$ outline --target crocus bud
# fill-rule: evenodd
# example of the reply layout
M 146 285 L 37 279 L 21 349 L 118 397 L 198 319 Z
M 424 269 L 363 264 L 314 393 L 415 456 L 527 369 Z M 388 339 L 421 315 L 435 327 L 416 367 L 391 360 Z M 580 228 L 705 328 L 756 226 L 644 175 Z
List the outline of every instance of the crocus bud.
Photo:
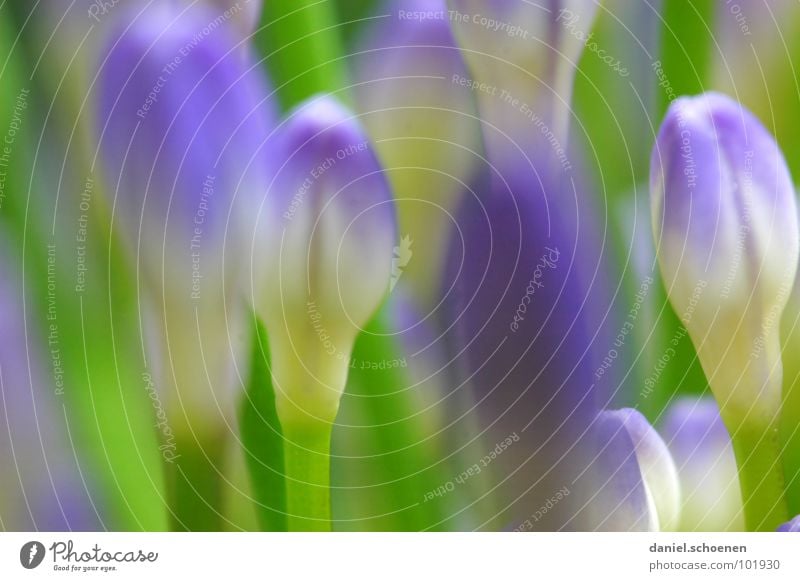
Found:
M 683 531 L 734 531 L 745 530 L 736 461 L 729 436 L 720 416 L 718 407 L 712 399 L 685 397 L 672 404 L 667 411 L 660 431 L 669 448 L 678 470 L 682 492 L 682 508 L 679 528 Z
M 274 114 L 265 82 L 258 67 L 238 50 L 239 37 L 228 21 L 218 21 L 218 13 L 201 4 L 188 7 L 161 2 L 139 13 L 135 10 L 111 36 L 108 55 L 101 60 L 98 130 L 115 219 L 132 254 L 138 259 L 151 299 L 157 302 L 157 318 L 164 321 L 163 339 L 172 343 L 162 358 L 173 370 L 164 372 L 165 382 L 176 385 L 172 393 L 189 416 L 208 422 L 233 414 L 235 401 L 231 388 L 238 345 L 244 285 L 242 256 L 252 236 L 245 233 L 248 215 L 266 191 L 268 156 L 263 145 L 273 125 Z
M 355 338 L 377 309 L 389 287 L 395 239 L 395 218 L 389 185 L 361 124 L 332 97 L 317 96 L 295 108 L 280 129 L 274 154 L 274 171 L 259 218 L 259 236 L 251 254 L 255 276 L 255 303 L 269 334 L 273 378 L 281 421 L 333 421 L 344 388 Z
M 778 526 L 777 532 L 800 532 L 800 514 L 790 521 L 785 523 L 779 527 Z
M 391 0 L 385 3 L 386 19 L 375 20 L 360 48 L 356 67 L 357 83 L 355 88 L 359 111 L 392 184 L 396 200 L 401 236 L 412 242 L 417 250 L 410 261 L 398 260 L 401 270 L 395 275 L 410 283 L 415 299 L 426 306 L 439 283 L 438 277 L 431 274 L 441 270 L 446 237 L 453 226 L 452 213 L 474 169 L 477 151 L 481 150 L 481 136 L 473 92 L 466 86 L 472 82 L 452 34 L 445 0 Z
M 794 282 L 798 258 L 798 222 L 792 183 L 783 157 L 775 141 L 756 118 L 736 102 L 721 94 L 709 93 L 696 97 L 679 99 L 672 104 L 661 127 L 651 159 L 651 211 L 660 267 L 671 303 L 690 334 L 711 387 L 721 406 L 723 417 L 740 418 L 746 415 L 769 423 L 780 405 L 780 357 L 779 322 Z
M 595 483 L 601 490 L 595 509 L 602 512 L 610 510 L 609 517 L 600 527 L 618 530 L 636 530 L 667 531 L 676 530 L 679 522 L 681 490 L 677 469 L 668 448 L 656 431 L 638 411 L 626 408 L 619 410 L 602 412 L 593 426 L 599 450 L 595 467 L 595 476 L 608 474 L 605 483 L 599 477 Z
M 449 0 L 449 16 L 457 39 L 464 51 L 469 68 L 480 86 L 476 89 L 481 105 L 481 113 L 489 118 L 496 129 L 487 135 L 490 147 L 492 139 L 526 139 L 524 128 L 530 129 L 524 119 L 534 114 L 545 123 L 561 141 L 565 138 L 573 81 L 579 58 L 587 43 L 591 41 L 591 31 L 599 4 L 594 0 L 560 0 L 544 3 L 526 2 L 521 0 Z

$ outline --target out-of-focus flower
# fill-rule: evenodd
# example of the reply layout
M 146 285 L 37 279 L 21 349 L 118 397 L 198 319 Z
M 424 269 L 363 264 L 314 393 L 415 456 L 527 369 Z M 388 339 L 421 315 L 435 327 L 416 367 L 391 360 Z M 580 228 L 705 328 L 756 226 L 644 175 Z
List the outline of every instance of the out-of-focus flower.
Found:
M 800 532 L 800 514 L 790 521 L 778 527 L 777 532 Z
M 498 483 L 498 526 L 528 520 L 525 513 L 533 514 L 567 483 L 575 483 L 569 494 L 532 524 L 538 530 L 594 528 L 598 523 L 583 508 L 595 490 L 590 478 L 578 478 L 595 456 L 587 429 L 608 400 L 597 393 L 616 386 L 610 370 L 599 387 L 595 374 L 607 350 L 613 349 L 613 320 L 608 281 L 611 277 L 594 200 L 585 186 L 578 152 L 568 146 L 567 127 L 572 78 L 583 44 L 579 39 L 592 25 L 596 7 L 590 2 L 551 3 L 544 5 L 512 1 L 450 0 L 448 16 L 472 77 L 463 88 L 477 97 L 488 159 L 482 173 L 468 185 L 451 239 L 442 294 L 445 298 L 442 321 L 449 350 L 454 392 L 469 391 L 468 405 L 489 447 L 513 431 L 521 437 L 490 470 Z
M 7 339 L 0 344 L 0 464 L 3 468 L 0 474 L 0 521 L 4 530 L 28 530 L 66 531 L 97 530 L 102 527 L 101 515 L 104 507 L 94 488 L 89 470 L 81 470 L 79 463 L 80 453 L 70 446 L 75 426 L 69 427 L 68 418 L 57 401 L 62 384 L 59 362 L 54 361 L 55 379 L 46 375 L 47 364 L 36 333 L 25 321 L 20 281 L 10 266 L 5 252 L 0 252 L 0 316 Z
M 263 146 L 274 124 L 273 106 L 259 68 L 235 48 L 241 40 L 231 24 L 206 7 L 159 3 L 151 8 L 133 12 L 110 38 L 108 55 L 101 60 L 99 111 L 97 125 L 115 219 L 137 260 L 165 327 L 167 380 L 191 421 L 218 422 L 220 416 L 231 418 L 235 409 L 231 389 L 233 367 L 240 339 L 245 265 L 241 258 L 250 243 L 249 225 L 267 186 L 268 149 Z
M 792 183 L 783 156 L 774 140 L 754 116 L 728 97 L 709 92 L 699 97 L 677 99 L 671 106 L 662 125 L 652 156 L 651 177 L 652 219 L 660 266 L 672 305 L 693 338 L 702 366 L 724 415 L 772 418 L 780 404 L 780 358 L 779 321 L 794 282 L 798 257 L 798 222 Z
M 288 421 L 333 421 L 344 389 L 355 337 L 374 314 L 389 288 L 396 231 L 390 187 L 365 132 L 355 117 L 332 97 L 318 95 L 293 110 L 276 137 L 274 171 L 259 218 L 259 234 L 252 252 L 256 307 L 269 332 L 273 381 L 276 391 L 278 411 L 285 429 Z
M 686 397 L 675 402 L 668 409 L 661 428 L 661 433 L 669 448 L 676 463 L 681 483 L 683 501 L 679 529 L 686 531 L 701 531 L 744 530 L 744 525 L 741 496 L 736 462 L 729 436 L 720 416 L 718 407 L 712 399 Z
M 656 431 L 638 411 L 627 408 L 618 410 L 601 412 L 592 427 L 592 435 L 596 442 L 596 456 L 591 466 L 597 490 L 589 508 L 598 530 L 637 530 L 666 531 L 675 530 L 679 522 L 681 505 L 681 489 L 676 467 L 668 448 Z
M 465 58 L 475 80 L 484 85 L 476 88 L 484 118 L 497 129 L 486 131 L 488 143 L 494 140 L 525 140 L 526 123 L 520 123 L 521 116 L 535 116 L 548 126 L 556 138 L 565 142 L 573 81 L 579 58 L 587 43 L 591 41 L 591 31 L 598 6 L 596 0 L 560 0 L 544 3 L 527 2 L 520 0 L 449 0 L 450 16 L 456 37 L 464 50 Z
M 474 94 L 465 86 L 472 82 L 453 38 L 445 0 L 390 0 L 384 4 L 388 16 L 369 28 L 358 57 L 355 91 L 363 122 L 373 141 L 393 187 L 402 235 L 412 241 L 415 249 L 412 260 L 403 265 L 402 279 L 411 282 L 416 300 L 425 303 L 431 300 L 439 281 L 432 272 L 440 272 L 448 233 L 453 226 L 452 212 L 474 170 L 477 153 L 482 147 Z
M 466 404 L 490 448 L 513 431 L 520 438 L 489 470 L 498 483 L 498 527 L 525 520 L 567 483 L 578 482 L 567 496 L 532 525 L 539 530 L 594 528 L 598 524 L 583 507 L 594 492 L 594 482 L 580 476 L 595 455 L 587 430 L 609 399 L 605 394 L 616 387 L 613 369 L 606 373 L 601 386 L 595 375 L 605 355 L 612 349 L 616 331 L 609 282 L 613 278 L 594 200 L 585 184 L 578 151 L 568 146 L 567 115 L 575 66 L 583 44 L 572 34 L 592 25 L 595 3 L 563 3 L 554 8 L 521 2 L 450 0 L 448 15 L 472 76 L 462 89 L 477 96 L 488 160 L 477 177 L 470 182 L 456 217 L 457 225 L 451 236 L 442 295 L 445 301 L 441 319 L 449 352 L 452 389 L 457 393 L 469 392 Z M 558 53 L 561 41 L 575 47 L 573 60 Z
M 594 377 L 603 354 L 614 346 L 604 328 L 610 307 L 597 299 L 605 297 L 606 280 L 598 268 L 602 245 L 596 245 L 591 215 L 580 214 L 580 229 L 566 208 L 574 203 L 571 183 L 550 171 L 536 172 L 525 166 L 501 175 L 493 174 L 489 183 L 476 183 L 457 214 L 459 229 L 452 234 L 442 293 L 445 303 L 440 317 L 448 352 L 451 389 L 460 396 L 468 391 L 470 416 L 476 416 L 490 448 L 514 431 L 521 437 L 489 470 L 503 483 L 497 494 L 514 500 L 506 521 L 514 522 L 527 512 L 533 513 L 554 492 L 575 479 L 594 453 L 578 441 L 586 440 L 586 430 L 605 401 L 597 397 Z M 545 530 L 563 527 L 587 499 L 575 490 L 536 526 Z

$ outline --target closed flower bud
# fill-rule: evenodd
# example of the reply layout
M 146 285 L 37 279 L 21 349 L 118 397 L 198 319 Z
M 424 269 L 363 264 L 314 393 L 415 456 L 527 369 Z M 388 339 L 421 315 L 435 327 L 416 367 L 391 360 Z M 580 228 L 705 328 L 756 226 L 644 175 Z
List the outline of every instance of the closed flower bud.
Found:
M 798 256 L 798 226 L 793 187 L 785 161 L 774 139 L 754 116 L 730 98 L 714 92 L 695 97 L 679 99 L 672 104 L 662 125 L 652 156 L 651 175 L 652 219 L 660 267 L 671 303 L 693 340 L 706 376 L 725 416 L 738 417 L 751 413 L 768 421 L 780 406 L 780 347 L 778 325 L 794 282 Z
M 715 92 L 692 98 L 680 98 L 672 104 L 660 130 L 651 163 L 651 209 L 659 263 L 669 299 L 690 336 L 733 443 L 748 530 L 772 530 L 787 517 L 784 476 L 780 460 L 779 419 L 781 408 L 782 369 L 779 324 L 794 283 L 799 252 L 797 211 L 792 183 L 783 157 L 775 141 L 755 117 L 732 99 Z
M 130 243 L 139 244 L 140 257 L 147 274 L 160 278 L 163 257 L 170 270 L 181 269 L 187 276 L 180 281 L 182 294 L 191 295 L 193 247 L 201 246 L 206 269 L 214 262 L 215 275 L 223 274 L 218 261 L 227 235 L 235 241 L 240 221 L 234 201 L 243 197 L 263 195 L 266 185 L 265 156 L 260 148 L 273 126 L 274 116 L 265 81 L 254 64 L 231 52 L 238 41 L 229 25 L 211 26 L 218 14 L 201 6 L 186 11 L 161 5 L 136 18 L 111 39 L 109 56 L 101 63 L 100 80 L 101 87 L 98 129 L 101 134 L 101 149 L 121 226 Z M 234 269 L 237 261 L 231 260 L 225 267 Z M 205 271 L 206 279 L 212 278 L 212 272 Z
M 681 491 L 677 468 L 667 447 L 656 431 L 638 411 L 626 408 L 619 410 L 602 412 L 592 426 L 597 442 L 598 452 L 594 467 L 595 484 L 599 489 L 594 511 L 604 515 L 598 528 L 616 530 L 638 530 L 667 531 L 676 530 L 679 522 Z
M 442 288 L 443 307 L 436 313 L 443 330 L 442 342 L 448 354 L 446 370 L 454 397 L 485 431 L 489 445 L 516 430 L 522 440 L 488 470 L 503 483 L 498 495 L 505 494 L 514 505 L 512 519 L 533 513 L 565 482 L 574 482 L 594 456 L 584 431 L 605 405 L 621 365 L 612 361 L 619 356 L 614 341 L 618 328 L 610 301 L 613 275 L 596 222 L 598 215 L 588 195 L 579 200 L 575 194 L 592 192 L 577 170 L 569 181 L 546 166 L 538 172 L 523 164 L 503 173 L 476 180 L 456 215 L 458 228 L 452 231 Z M 572 489 L 572 494 L 536 523 L 537 530 L 556 530 L 564 526 L 588 527 L 572 518 L 595 492 L 590 483 L 585 490 Z M 498 521 L 501 528 L 510 522 Z
M 312 420 L 333 421 L 344 388 L 354 340 L 378 308 L 389 287 L 396 233 L 390 187 L 364 130 L 352 114 L 331 97 L 318 96 L 295 108 L 278 132 L 273 174 L 259 218 L 258 235 L 252 255 L 256 289 L 255 303 L 269 333 L 273 378 L 282 422 Z
M 682 509 L 679 529 L 685 531 L 737 531 L 744 530 L 741 496 L 735 459 L 729 435 L 720 417 L 718 407 L 712 399 L 685 397 L 671 404 L 660 429 L 678 468 L 682 492 Z
M 164 363 L 173 369 L 163 371 L 164 382 L 178 388 L 169 392 L 189 417 L 211 422 L 234 413 L 234 361 L 242 331 L 245 277 L 241 258 L 253 234 L 246 234 L 248 216 L 266 191 L 268 156 L 264 143 L 274 124 L 274 113 L 260 69 L 237 49 L 240 37 L 232 25 L 204 4 L 190 7 L 162 3 L 132 14 L 109 40 L 109 52 L 101 61 L 99 76 L 100 92 L 97 126 L 115 220 L 132 255 L 137 258 L 150 297 L 158 304 L 157 318 L 164 322 Z

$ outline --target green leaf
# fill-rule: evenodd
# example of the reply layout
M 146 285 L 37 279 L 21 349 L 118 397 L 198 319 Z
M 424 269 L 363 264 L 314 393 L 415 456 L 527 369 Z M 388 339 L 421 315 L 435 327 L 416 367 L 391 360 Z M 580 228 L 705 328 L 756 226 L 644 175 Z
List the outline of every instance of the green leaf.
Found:
M 245 456 L 257 505 L 256 508 L 261 528 L 266 531 L 287 531 L 286 498 L 284 471 L 284 450 L 282 433 L 275 406 L 275 396 L 271 381 L 269 362 L 269 350 L 266 332 L 263 325 L 257 320 L 253 332 L 251 366 L 248 385 L 241 411 L 241 429 Z

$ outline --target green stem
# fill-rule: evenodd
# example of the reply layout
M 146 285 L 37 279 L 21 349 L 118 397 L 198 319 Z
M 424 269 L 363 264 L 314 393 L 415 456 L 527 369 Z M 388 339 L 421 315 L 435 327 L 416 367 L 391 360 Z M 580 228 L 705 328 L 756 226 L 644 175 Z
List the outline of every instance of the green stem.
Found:
M 663 22 L 661 60 L 662 70 L 672 92 L 659 90 L 661 115 L 665 112 L 674 97 L 697 94 L 708 89 L 710 72 L 713 62 L 714 34 L 715 0 L 665 0 L 662 9 Z
M 285 112 L 317 93 L 334 93 L 347 86 L 345 64 L 341 58 L 344 53 L 341 42 L 333 2 L 325 0 L 272 0 L 264 3 L 260 30 L 255 34 L 255 43 L 264 58 L 277 91 L 280 103 Z M 346 95 L 338 92 L 338 98 L 348 101 Z
M 330 449 L 332 424 L 323 422 L 312 422 L 299 425 L 283 425 L 287 510 L 288 527 L 290 531 L 331 531 L 330 472 Z
M 177 437 L 175 443 L 175 458 L 169 461 L 169 500 L 171 512 L 171 527 L 173 531 L 193 531 L 216 532 L 223 530 L 222 513 L 222 468 L 221 463 L 224 459 L 224 437 L 207 437 L 200 441 L 190 434 L 184 434 Z
M 240 423 L 245 455 L 255 498 L 255 508 L 262 531 L 287 531 L 284 465 L 283 435 L 276 408 L 275 391 L 270 373 L 270 352 L 266 330 L 261 322 L 253 315 L 255 321 L 252 346 L 250 375 L 246 396 L 243 400 Z
M 275 394 L 276 411 L 280 422 L 283 438 L 287 523 L 289 531 L 331 531 L 330 456 L 332 431 L 342 393 L 346 387 L 351 349 L 330 353 L 319 347 L 317 336 L 312 333 L 290 337 L 274 326 L 270 336 L 271 373 Z M 352 338 L 339 334 L 333 342 L 338 346 L 352 343 Z
M 781 423 L 783 435 L 783 458 L 784 472 L 787 482 L 787 500 L 790 514 L 800 514 L 800 370 L 792 358 L 788 356 L 785 371 L 784 397 L 781 418 Z M 793 343 L 788 343 L 787 353 L 798 352 L 792 350 Z
M 731 430 L 733 447 L 737 462 L 747 531 L 775 531 L 778 526 L 788 520 L 788 512 L 784 491 L 785 487 L 783 471 L 780 456 L 781 449 L 778 423 L 777 419 L 769 421 L 747 420 L 740 422 L 733 422 L 727 425 L 736 427 Z
M 780 336 L 776 328 L 761 322 L 762 334 L 757 346 L 753 336 L 747 331 L 731 335 L 728 341 L 703 341 L 698 353 L 706 371 L 712 389 L 720 405 L 721 416 L 730 434 L 738 470 L 746 527 L 748 531 L 773 531 L 788 519 L 780 433 L 782 373 Z M 736 319 L 722 322 L 730 325 L 737 323 Z

